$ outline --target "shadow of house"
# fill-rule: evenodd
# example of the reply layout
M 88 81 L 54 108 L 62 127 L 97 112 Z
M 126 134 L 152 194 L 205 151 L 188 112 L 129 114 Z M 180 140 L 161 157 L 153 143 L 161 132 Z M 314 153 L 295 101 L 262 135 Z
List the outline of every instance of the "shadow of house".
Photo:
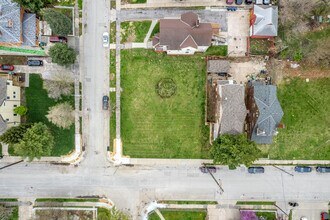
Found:
M 170 55 L 191 55 L 197 52 L 205 52 L 211 44 L 212 37 L 214 30 L 212 27 L 211 23 L 200 23 L 198 15 L 192 12 L 188 12 L 183 14 L 182 14 L 180 18 L 170 18 L 160 19 L 160 33 L 156 34 L 153 39 L 153 46 L 156 52 L 165 52 Z
M 276 95 L 277 90 L 276 86 L 272 85 L 265 85 L 261 83 L 249 83 L 247 91 L 247 106 L 249 111 L 247 119 L 247 125 L 248 135 L 250 139 L 258 144 L 271 144 L 272 142 L 273 136 L 277 134 L 277 129 L 284 114 Z
M 13 2 L 9 0 L 0 0 L 0 46 L 36 46 L 38 43 L 37 35 L 38 30 L 36 14 L 29 13 L 25 13 L 23 8 L 18 5 L 18 4 Z

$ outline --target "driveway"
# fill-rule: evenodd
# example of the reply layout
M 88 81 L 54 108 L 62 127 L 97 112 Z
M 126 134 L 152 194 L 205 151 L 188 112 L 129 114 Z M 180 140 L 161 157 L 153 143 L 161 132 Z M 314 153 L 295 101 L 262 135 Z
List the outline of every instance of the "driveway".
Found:
M 302 218 L 300 217 L 305 217 L 309 220 L 320 220 L 321 218 L 321 216 L 320 216 L 322 212 L 328 212 L 329 209 L 328 202 L 322 202 L 324 203 L 318 202 L 314 202 L 312 203 L 299 203 L 299 206 L 292 209 L 292 220 L 299 220 Z
M 232 57 L 244 57 L 247 51 L 247 40 L 249 36 L 249 11 L 247 10 L 238 10 L 234 12 L 228 12 L 228 34 L 227 32 L 228 39 L 227 37 L 228 45 L 228 55 Z

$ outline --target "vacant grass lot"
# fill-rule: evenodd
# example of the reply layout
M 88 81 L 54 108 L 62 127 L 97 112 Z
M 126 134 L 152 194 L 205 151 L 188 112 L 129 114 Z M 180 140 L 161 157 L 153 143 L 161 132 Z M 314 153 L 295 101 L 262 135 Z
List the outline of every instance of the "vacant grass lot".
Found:
M 314 80 L 310 80 L 308 83 L 301 79 L 295 78 L 288 83 L 279 86 L 277 94 L 285 115 L 282 120 L 285 125 L 285 129 L 279 129 L 279 134 L 275 137 L 274 142 L 269 149 L 270 159 L 311 159 L 328 160 L 330 157 L 330 119 L 329 115 L 330 109 L 330 78 L 326 78 Z
M 121 83 L 123 90 L 122 95 L 121 112 L 121 125 L 124 154 L 133 157 L 164 158 L 204 158 L 208 157 L 208 141 L 209 129 L 204 123 L 205 81 L 205 64 L 204 60 L 200 55 L 190 56 L 169 56 L 149 50 L 138 49 L 140 50 L 128 50 L 122 51 L 121 76 Z M 162 78 L 170 78 L 174 80 L 177 88 L 174 96 L 163 100 L 156 92 L 155 86 Z
M 206 211 L 196 210 L 187 211 L 183 210 L 178 210 L 174 211 L 168 210 L 161 210 L 161 212 L 163 216 L 165 219 L 174 220 L 205 220 L 206 218 L 207 213 Z M 149 216 L 149 220 L 160 220 L 159 216 L 154 212 Z
M 268 53 L 269 48 L 270 44 L 268 40 L 268 39 L 251 38 L 250 41 L 250 51 L 252 55 L 267 55 Z
M 60 102 L 68 101 L 73 104 L 73 96 L 63 98 L 63 99 L 57 102 L 49 98 L 46 90 L 42 88 L 43 82 L 40 76 L 36 74 L 30 74 L 30 84 L 25 91 L 27 108 L 28 108 L 27 118 L 27 122 L 33 123 L 38 122 L 42 122 L 48 126 L 53 134 L 55 143 L 54 147 L 52 151 L 51 156 L 56 156 L 64 155 L 68 153 L 73 150 L 74 144 L 74 127 L 73 125 L 68 129 L 65 130 L 60 128 L 49 122 L 46 116 L 50 107 L 55 105 Z M 50 156 L 50 155 L 43 155 L 46 156 Z
M 121 22 L 121 43 L 132 42 L 143 42 L 146 36 L 151 25 L 151 21 L 139 21 L 131 22 L 133 21 L 129 21 L 125 22 Z M 113 43 L 115 42 L 116 32 L 116 26 L 114 21 L 110 25 L 110 42 Z

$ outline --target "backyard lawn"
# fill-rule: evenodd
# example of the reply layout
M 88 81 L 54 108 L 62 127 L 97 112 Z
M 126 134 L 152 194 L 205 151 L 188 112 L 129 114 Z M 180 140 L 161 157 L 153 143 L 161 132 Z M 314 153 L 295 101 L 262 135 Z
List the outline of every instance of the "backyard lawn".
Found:
M 250 51 L 252 55 L 267 55 L 269 50 L 270 44 L 268 40 L 269 39 L 252 38 L 250 38 Z
M 60 102 L 68 101 L 73 104 L 73 96 L 65 97 L 61 100 L 57 102 L 52 99 L 48 98 L 47 91 L 42 88 L 42 84 L 43 82 L 40 76 L 36 74 L 31 74 L 29 87 L 26 88 L 25 92 L 27 108 L 28 108 L 27 118 L 27 122 L 33 123 L 38 122 L 42 122 L 48 126 L 53 134 L 55 143 L 51 156 L 57 156 L 64 155 L 70 152 L 74 147 L 74 126 L 71 126 L 70 129 L 62 129 L 49 122 L 46 116 L 50 107 L 55 105 Z M 44 156 L 49 156 L 48 154 Z
M 164 218 L 170 220 L 205 220 L 208 212 L 199 210 L 193 211 L 195 210 L 190 211 L 180 210 L 181 211 L 175 210 L 177 211 L 165 210 L 160 210 Z M 153 212 L 149 217 L 148 219 L 151 220 L 160 220 L 159 215 L 158 217 L 157 213 Z
M 121 76 L 121 84 L 123 89 L 121 102 L 121 125 L 124 154 L 132 157 L 163 158 L 208 158 L 208 143 L 209 129 L 204 122 L 205 82 L 205 64 L 204 60 L 200 55 L 190 56 L 169 56 L 149 50 L 138 49 L 136 50 L 128 50 L 122 51 Z M 176 88 L 174 95 L 168 98 L 161 98 L 156 91 L 156 85 L 163 79 L 172 79 Z
M 302 79 L 295 78 L 283 85 L 279 85 L 277 94 L 285 115 L 282 120 L 286 128 L 278 129 L 279 133 L 274 139 L 274 143 L 269 148 L 270 159 L 301 159 L 312 160 L 310 159 L 327 160 L 330 158 L 330 119 L 329 115 L 330 109 L 330 78 L 314 79 L 307 82 Z

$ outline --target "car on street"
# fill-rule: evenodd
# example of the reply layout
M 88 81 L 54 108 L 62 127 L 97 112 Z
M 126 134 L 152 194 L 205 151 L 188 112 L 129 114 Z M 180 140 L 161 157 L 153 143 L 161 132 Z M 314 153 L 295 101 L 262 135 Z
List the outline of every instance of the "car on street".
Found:
M 104 110 L 108 110 L 109 106 L 109 97 L 105 95 L 104 95 L 102 99 L 102 109 Z
M 304 173 L 308 173 L 312 171 L 312 168 L 307 166 L 295 166 L 294 170 L 296 171 L 294 172 Z
M 243 3 L 243 0 L 235 0 L 235 4 L 240 5 Z
M 204 166 L 199 168 L 200 169 L 202 173 L 210 173 L 208 172 L 212 173 L 216 173 L 216 167 L 211 166 L 207 167 Z
M 226 3 L 229 4 L 233 4 L 234 0 L 226 0 Z
M 330 173 L 330 167 L 324 167 L 318 166 L 320 167 L 316 167 L 316 171 L 320 173 Z
M 253 3 L 253 0 L 245 0 L 245 4 L 249 4 L 248 5 Z
M 43 66 L 43 61 L 41 60 L 28 60 L 27 63 L 28 66 Z
M 103 47 L 109 47 L 109 33 L 108 32 L 104 32 L 102 36 L 103 42 Z
M 322 212 L 321 215 L 321 220 L 329 220 L 329 214 L 326 212 Z
M 265 5 L 269 5 L 270 4 L 270 0 L 263 0 L 263 4 Z
M 264 173 L 264 168 L 262 167 L 249 167 L 248 169 L 248 173 L 252 174 L 263 173 Z
M 0 64 L 0 70 L 7 71 L 13 71 L 14 70 L 14 66 L 10 64 Z
M 49 39 L 50 42 L 53 43 L 67 43 L 67 38 L 63 36 L 50 36 Z

